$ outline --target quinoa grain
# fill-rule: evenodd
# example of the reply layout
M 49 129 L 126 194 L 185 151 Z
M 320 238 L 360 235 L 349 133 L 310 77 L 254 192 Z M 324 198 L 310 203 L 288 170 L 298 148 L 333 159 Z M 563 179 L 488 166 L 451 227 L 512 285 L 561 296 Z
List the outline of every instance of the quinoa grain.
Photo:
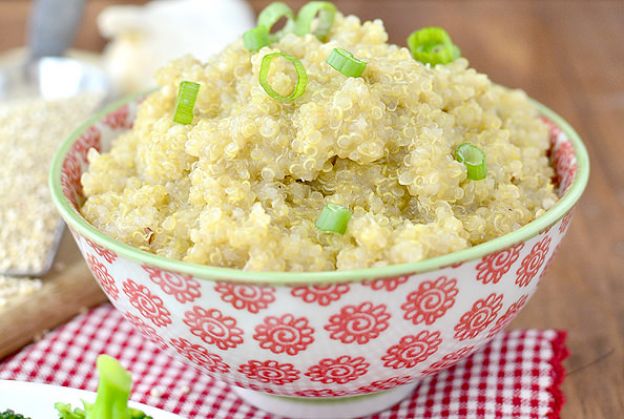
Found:
M 95 96 L 87 95 L 74 98 L 55 101 L 46 101 L 42 99 L 28 99 L 0 105 L 0 156 L 2 156 L 3 174 L 0 179 L 0 272 L 39 272 L 43 270 L 47 261 L 48 252 L 52 244 L 60 219 L 51 201 L 47 183 L 49 166 L 52 155 L 60 143 L 88 114 L 95 106 L 98 100 Z
M 0 275 L 0 308 L 5 306 L 14 301 L 24 297 L 40 289 L 42 285 L 41 280 L 37 279 L 20 277 L 21 278 Z

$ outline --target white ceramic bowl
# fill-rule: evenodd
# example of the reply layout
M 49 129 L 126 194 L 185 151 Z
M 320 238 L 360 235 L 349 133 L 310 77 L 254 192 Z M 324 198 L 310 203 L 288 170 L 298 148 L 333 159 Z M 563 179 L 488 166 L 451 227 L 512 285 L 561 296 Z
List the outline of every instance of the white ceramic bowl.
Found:
M 132 126 L 138 101 L 131 98 L 93 117 L 64 142 L 54 160 L 51 172 L 51 187 L 56 205 L 69 226 L 92 273 L 117 309 L 149 338 L 179 358 L 232 385 L 247 400 L 269 411 L 299 417 L 355 417 L 385 408 L 407 395 L 419 379 L 449 366 L 478 349 L 513 319 L 533 294 L 542 275 L 569 226 L 571 210 L 583 192 L 589 173 L 588 157 L 581 141 L 569 125 L 547 108 L 536 104 L 551 127 L 551 161 L 556 170 L 561 200 L 543 216 L 511 234 L 462 251 L 416 263 L 353 271 L 294 273 L 259 273 L 190 264 L 167 259 L 127 246 L 101 233 L 83 219 L 77 209 L 83 199 L 80 177 L 87 166 L 86 155 L 89 148 L 108 149 L 112 139 Z

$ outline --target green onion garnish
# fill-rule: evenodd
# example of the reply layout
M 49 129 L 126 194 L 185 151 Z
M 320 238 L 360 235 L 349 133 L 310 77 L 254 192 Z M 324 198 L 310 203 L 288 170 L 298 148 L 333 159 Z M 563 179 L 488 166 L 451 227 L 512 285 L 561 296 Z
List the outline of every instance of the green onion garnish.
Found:
M 298 14 L 295 29 L 295 33 L 300 36 L 303 36 L 311 32 L 312 24 L 314 19 L 318 14 L 318 19 L 317 26 L 313 33 L 320 41 L 326 41 L 334 21 L 336 13 L 336 7 L 333 3 L 326 1 L 312 1 L 301 8 Z
M 467 177 L 471 180 L 481 180 L 485 178 L 487 174 L 486 158 L 484 152 L 474 145 L 467 143 L 463 143 L 456 148 L 455 153 L 455 160 L 464 164 L 467 170 Z
M 269 5 L 259 14 L 257 22 L 258 26 L 264 26 L 267 30 L 272 41 L 277 41 L 285 34 L 292 31 L 295 24 L 295 17 L 291 8 L 282 2 L 274 2 Z M 269 34 L 274 26 L 282 17 L 286 17 L 287 22 L 283 29 L 273 34 Z
M 360 77 L 366 68 L 367 63 L 354 57 L 353 54 L 346 50 L 341 48 L 335 48 L 328 57 L 326 61 L 329 65 L 347 77 Z
M 173 120 L 178 123 L 186 125 L 191 123 L 193 119 L 193 112 L 197 96 L 200 86 L 198 83 L 187 81 L 181 81 L 179 88 L 174 117 Z
M 275 100 L 282 102 L 291 102 L 302 95 L 305 91 L 308 81 L 307 73 L 302 63 L 296 58 L 281 52 L 276 52 L 265 55 L 262 60 L 260 69 L 259 78 L 260 84 L 268 95 Z M 286 97 L 280 94 L 272 88 L 268 80 L 268 76 L 272 60 L 279 57 L 280 57 L 292 63 L 297 75 L 297 79 L 293 89 Z
M 268 29 L 264 26 L 258 26 L 255 28 L 253 28 L 247 31 L 243 34 L 243 42 L 246 49 L 252 52 L 256 52 L 265 46 L 270 45 L 269 34 Z
M 427 27 L 414 32 L 408 37 L 407 42 L 409 48 L 414 59 L 423 63 L 428 63 L 433 65 L 438 64 L 446 64 L 452 62 L 460 56 L 460 51 L 458 47 L 454 45 L 449 35 L 444 29 L 437 27 Z
M 336 204 L 327 204 L 323 209 L 316 221 L 315 226 L 322 231 L 333 232 L 341 234 L 345 234 L 348 223 L 351 217 L 351 212 L 346 208 Z

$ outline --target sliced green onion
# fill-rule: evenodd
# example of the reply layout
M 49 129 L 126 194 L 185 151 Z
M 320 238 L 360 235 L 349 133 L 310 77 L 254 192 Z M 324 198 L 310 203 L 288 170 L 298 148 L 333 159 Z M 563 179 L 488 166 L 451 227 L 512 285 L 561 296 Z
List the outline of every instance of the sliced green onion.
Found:
M 280 2 L 274 2 L 269 5 L 259 14 L 257 22 L 258 26 L 264 26 L 267 30 L 272 41 L 277 41 L 284 35 L 294 29 L 295 23 L 295 16 L 291 8 L 284 3 Z M 283 29 L 273 34 L 270 33 L 274 25 L 283 17 L 286 17 L 287 22 Z
M 178 123 L 186 125 L 190 124 L 193 119 L 193 112 L 198 93 L 200 86 L 198 83 L 187 81 L 182 81 L 180 84 L 177 99 L 174 116 L 173 120 Z
M 326 61 L 329 65 L 347 77 L 360 77 L 366 68 L 367 63 L 354 57 L 353 54 L 346 50 L 341 48 L 335 48 L 328 57 Z
M 275 100 L 282 102 L 291 102 L 302 95 L 305 91 L 308 81 L 308 77 L 305 69 L 302 63 L 296 58 L 281 52 L 276 52 L 265 55 L 262 60 L 260 69 L 259 78 L 260 84 L 268 95 Z M 297 75 L 297 79 L 294 88 L 288 95 L 284 96 L 280 94 L 272 88 L 268 80 L 268 76 L 272 60 L 279 57 L 280 57 L 292 63 Z
M 314 19 L 318 14 L 318 20 L 316 29 L 312 32 L 319 40 L 326 41 L 334 21 L 336 13 L 336 7 L 333 3 L 326 1 L 312 1 L 301 8 L 298 14 L 295 29 L 295 33 L 300 36 L 304 36 L 312 31 L 312 24 Z
M 327 204 L 323 209 L 316 221 L 315 226 L 322 231 L 332 232 L 342 234 L 346 233 L 347 226 L 352 214 L 350 210 L 339 205 L 333 204 Z
M 471 180 L 481 180 L 485 178 L 487 174 L 486 158 L 484 152 L 474 145 L 467 143 L 463 143 L 456 148 L 455 153 L 455 160 L 464 164 L 467 170 L 467 177 Z
M 265 46 L 270 45 L 269 34 L 268 29 L 264 26 L 258 26 L 255 28 L 253 28 L 247 31 L 243 34 L 243 42 L 246 49 L 252 52 L 256 52 Z
M 407 42 L 409 48 L 414 59 L 424 63 L 428 63 L 433 65 L 438 64 L 446 64 L 451 62 L 458 58 L 461 54 L 459 49 L 452 41 L 449 35 L 444 29 L 437 27 L 427 27 L 414 32 L 408 37 Z

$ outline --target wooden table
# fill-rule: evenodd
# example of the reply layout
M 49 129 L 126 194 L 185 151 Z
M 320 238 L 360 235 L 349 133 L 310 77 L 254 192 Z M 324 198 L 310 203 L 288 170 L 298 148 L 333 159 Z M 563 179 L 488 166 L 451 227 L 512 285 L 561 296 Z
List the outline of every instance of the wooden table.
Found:
M 568 330 L 571 355 L 566 364 L 568 374 L 563 387 L 567 400 L 564 410 L 564 418 L 624 418 L 624 222 L 624 127 L 624 1 L 522 1 L 485 1 L 337 0 L 341 11 L 358 15 L 364 19 L 380 18 L 384 20 L 392 42 L 402 44 L 412 29 L 427 25 L 441 25 L 448 29 L 474 67 L 490 75 L 492 79 L 505 85 L 524 88 L 528 94 L 556 110 L 576 128 L 588 147 L 592 162 L 592 174 L 588 188 L 577 210 L 573 224 L 557 258 L 535 296 L 511 327 L 520 328 L 556 328 Z M 3 0 L 0 4 L 0 50 L 23 43 L 23 23 L 29 6 L 26 0 Z M 97 11 L 112 1 L 92 0 L 77 43 L 77 47 L 98 50 L 104 45 L 92 25 Z M 269 1 L 251 0 L 255 9 L 260 10 Z M 298 7 L 303 1 L 292 1 L 293 6 Z

